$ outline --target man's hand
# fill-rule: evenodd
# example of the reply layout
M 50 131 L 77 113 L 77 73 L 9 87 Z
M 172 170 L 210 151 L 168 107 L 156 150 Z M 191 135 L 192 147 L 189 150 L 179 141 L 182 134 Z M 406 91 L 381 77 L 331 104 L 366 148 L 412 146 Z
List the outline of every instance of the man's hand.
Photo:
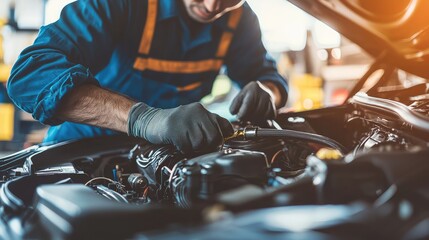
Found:
M 222 143 L 224 138 L 233 134 L 233 129 L 229 121 L 215 114 L 209 112 L 200 103 L 194 103 L 170 109 L 160 109 L 151 107 L 143 103 L 137 103 L 131 108 L 128 119 L 128 134 L 134 136 L 143 138 L 152 143 L 159 144 L 172 144 L 179 150 L 183 152 L 201 151 L 214 149 Z
M 212 150 L 221 144 L 224 138 L 233 135 L 233 129 L 229 121 L 215 114 L 208 112 L 201 104 L 195 103 L 165 110 L 150 107 L 143 103 L 137 103 L 130 99 L 122 95 L 110 91 L 97 86 L 88 84 L 80 86 L 72 91 L 62 102 L 62 106 L 58 112 L 58 117 L 63 120 L 92 125 L 111 129 L 122 132 L 126 132 L 130 135 L 144 138 L 150 142 L 157 144 L 173 144 L 177 148 L 183 152 Z
M 239 93 L 234 99 L 230 107 L 231 114 L 236 114 L 240 120 L 256 122 L 260 122 L 264 120 L 270 119 L 274 119 L 276 115 L 275 97 L 272 91 L 258 81 L 248 83 Z

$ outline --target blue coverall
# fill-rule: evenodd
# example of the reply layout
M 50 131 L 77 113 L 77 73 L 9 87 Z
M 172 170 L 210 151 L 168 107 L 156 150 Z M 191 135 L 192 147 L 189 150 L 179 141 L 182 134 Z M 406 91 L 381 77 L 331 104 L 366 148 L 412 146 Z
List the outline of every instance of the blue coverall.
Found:
M 64 96 L 77 86 L 84 84 L 95 84 L 119 93 L 125 94 L 136 101 L 141 101 L 153 107 L 170 108 L 198 101 L 204 96 L 210 93 L 212 85 L 220 69 L 191 72 L 159 72 L 155 70 L 136 68 L 136 58 L 149 58 L 162 59 L 180 62 L 214 59 L 225 32 L 233 32 L 233 37 L 225 56 L 221 60 L 227 71 L 228 76 L 242 87 L 251 81 L 270 81 L 276 83 L 285 99 L 287 95 L 287 82 L 277 73 L 274 61 L 269 57 L 261 41 L 261 34 L 257 18 L 248 5 L 244 3 L 241 16 L 235 30 L 231 28 L 229 19 L 235 10 L 226 14 L 212 23 L 199 25 L 199 30 L 191 32 L 182 0 L 157 0 L 156 23 L 149 52 L 145 54 L 139 51 L 148 16 L 148 0 L 79 0 L 65 7 L 59 20 L 52 24 L 42 27 L 34 44 L 23 51 L 13 68 L 8 83 L 8 93 L 16 105 L 44 124 L 52 125 L 44 141 L 55 142 L 96 136 L 118 134 L 114 131 L 92 126 L 63 121 L 55 116 Z

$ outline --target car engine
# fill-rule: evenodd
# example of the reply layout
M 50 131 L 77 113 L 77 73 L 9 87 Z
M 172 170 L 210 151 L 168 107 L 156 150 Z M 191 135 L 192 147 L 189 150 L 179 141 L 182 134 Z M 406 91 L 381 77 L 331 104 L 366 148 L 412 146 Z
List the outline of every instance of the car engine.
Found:
M 240 122 L 233 123 L 237 136 L 227 140 L 216 151 L 185 154 L 168 145 L 153 145 L 141 139 L 119 136 L 77 140 L 53 145 L 32 147 L 0 160 L 0 172 L 2 176 L 0 198 L 4 223 L 11 224 L 18 219 L 23 222 L 20 229 L 9 232 L 9 236 L 26 238 L 41 237 L 80 239 L 94 236 L 110 238 L 128 238 L 150 231 L 153 237 L 165 235 L 161 230 L 172 224 L 194 228 L 203 222 L 207 224 L 223 218 L 221 213 L 244 214 L 255 214 L 256 209 L 267 209 L 264 216 L 271 216 L 268 209 L 289 206 L 337 206 L 351 211 L 369 215 L 367 205 L 384 206 L 393 196 L 392 191 L 403 192 L 413 183 L 413 196 L 424 198 L 427 187 L 416 183 L 428 178 L 426 172 L 429 168 L 428 157 L 429 127 L 427 102 L 413 102 L 408 106 L 386 99 L 357 95 L 346 104 L 335 107 L 296 113 L 281 114 L 277 120 L 258 126 Z M 382 215 L 371 211 L 372 217 L 383 219 Z M 342 236 L 340 231 L 332 231 L 333 236 Z M 417 209 L 418 204 L 408 199 L 409 203 Z M 238 216 L 233 223 L 241 224 Z M 313 231 L 318 228 L 313 226 L 306 229 Z M 380 236 L 385 237 L 392 236 L 393 232 Z

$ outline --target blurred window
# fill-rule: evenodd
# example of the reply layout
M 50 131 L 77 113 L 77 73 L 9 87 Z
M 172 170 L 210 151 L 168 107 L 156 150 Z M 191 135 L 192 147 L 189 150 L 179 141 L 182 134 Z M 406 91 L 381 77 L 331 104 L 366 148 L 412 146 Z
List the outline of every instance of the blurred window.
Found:
M 47 0 L 46 2 L 45 9 L 45 13 L 44 24 L 46 25 L 54 22 L 58 20 L 62 9 L 68 4 L 75 1 L 76 0 Z

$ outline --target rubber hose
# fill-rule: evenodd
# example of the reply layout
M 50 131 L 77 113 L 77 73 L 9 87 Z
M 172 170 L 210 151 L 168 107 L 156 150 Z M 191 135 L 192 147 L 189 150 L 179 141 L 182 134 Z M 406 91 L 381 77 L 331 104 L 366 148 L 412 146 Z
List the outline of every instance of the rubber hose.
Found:
M 246 128 L 244 131 L 244 136 L 246 139 L 257 138 L 267 137 L 290 138 L 304 140 L 322 144 L 338 150 L 344 155 L 346 152 L 346 148 L 342 145 L 336 141 L 330 138 L 321 135 L 310 133 L 298 131 L 282 129 L 282 130 L 275 129 L 255 128 Z

